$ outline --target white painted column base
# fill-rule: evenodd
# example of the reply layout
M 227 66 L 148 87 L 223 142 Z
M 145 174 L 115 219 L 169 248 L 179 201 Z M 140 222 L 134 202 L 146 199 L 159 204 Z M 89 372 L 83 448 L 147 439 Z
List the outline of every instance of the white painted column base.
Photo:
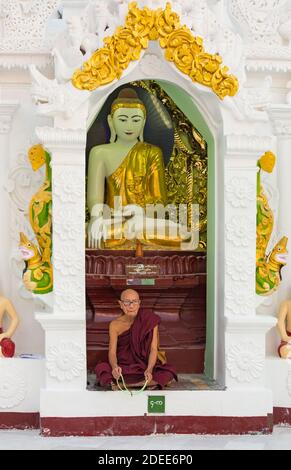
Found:
M 266 371 L 268 387 L 270 387 L 273 391 L 273 402 L 274 408 L 287 408 L 291 410 L 291 360 L 287 360 L 277 357 L 268 357 L 266 364 L 267 369 Z
M 40 389 L 44 387 L 45 377 L 45 360 L 39 359 L 28 359 L 16 358 L 10 359 L 4 358 L 0 358 L 0 427 L 1 425 L 1 413 L 38 413 L 40 408 Z
M 49 418 L 60 417 L 64 418 L 113 417 L 142 417 L 148 414 L 148 396 L 166 396 L 166 414 L 161 416 L 171 417 L 176 416 L 209 417 L 264 417 L 273 412 L 272 391 L 264 388 L 257 388 L 253 390 L 221 391 L 164 391 L 146 392 L 132 397 L 126 393 L 120 392 L 114 392 L 70 391 L 57 391 L 41 390 L 41 417 Z

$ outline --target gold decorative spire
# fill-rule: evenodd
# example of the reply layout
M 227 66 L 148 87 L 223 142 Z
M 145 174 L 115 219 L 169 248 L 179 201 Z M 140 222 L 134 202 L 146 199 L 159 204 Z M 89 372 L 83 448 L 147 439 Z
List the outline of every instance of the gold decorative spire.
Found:
M 146 7 L 142 9 L 138 8 L 137 3 L 133 2 L 129 6 L 129 10 L 124 27 L 118 27 L 114 35 L 104 40 L 104 47 L 96 51 L 89 60 L 83 64 L 82 70 L 77 70 L 72 77 L 72 84 L 79 89 L 92 91 L 113 81 L 120 78 L 131 62 L 140 59 L 142 51 L 147 49 L 150 40 L 158 40 L 161 46 L 165 51 L 165 56 L 168 61 L 173 62 L 180 71 L 190 77 L 193 82 L 199 83 L 212 89 L 221 100 L 228 96 L 233 96 L 237 93 L 239 86 L 237 78 L 233 75 L 229 75 L 227 67 L 222 65 L 222 59 L 218 54 L 214 55 L 205 52 L 202 38 L 194 36 L 190 29 L 182 25 L 179 15 L 173 11 L 169 2 L 165 9 L 152 10 Z

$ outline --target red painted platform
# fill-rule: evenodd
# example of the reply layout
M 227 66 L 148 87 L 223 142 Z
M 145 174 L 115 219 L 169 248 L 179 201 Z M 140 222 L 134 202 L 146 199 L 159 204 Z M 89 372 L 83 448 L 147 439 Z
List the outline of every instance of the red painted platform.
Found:
M 238 435 L 260 433 L 268 434 L 272 433 L 273 427 L 273 422 L 272 415 L 264 417 L 196 417 L 188 416 L 162 417 L 158 416 L 122 417 L 62 418 L 41 418 L 41 429 L 42 435 L 47 437 L 76 436 L 142 436 L 156 434 L 172 434 L 223 435 L 234 434 Z
M 40 429 L 40 418 L 39 413 L 26 413 L 0 412 L 0 430 L 15 429 L 21 430 L 30 429 Z
M 274 415 L 269 415 L 265 417 L 229 417 L 167 416 L 112 417 L 56 418 L 40 418 L 38 413 L 0 413 L 0 430 L 16 429 L 20 430 L 31 429 L 41 429 L 42 435 L 46 437 L 77 436 L 142 436 L 156 434 L 169 434 L 224 435 L 233 434 L 237 435 L 261 433 L 268 434 L 272 433 L 273 429 L 273 425 L 282 424 L 290 424 L 291 409 L 283 409 L 275 408 Z
M 291 425 L 291 408 L 285 408 L 275 407 L 274 410 L 274 425 Z

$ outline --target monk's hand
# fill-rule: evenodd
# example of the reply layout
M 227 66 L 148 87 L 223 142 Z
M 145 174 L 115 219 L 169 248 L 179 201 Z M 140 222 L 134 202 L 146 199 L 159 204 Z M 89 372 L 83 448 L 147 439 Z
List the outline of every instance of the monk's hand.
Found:
M 122 369 L 118 366 L 113 369 L 112 370 L 112 374 L 115 380 L 117 380 L 121 377 L 122 373 Z
M 149 385 L 152 382 L 153 378 L 152 371 L 151 369 L 147 369 L 144 373 L 145 378 Z

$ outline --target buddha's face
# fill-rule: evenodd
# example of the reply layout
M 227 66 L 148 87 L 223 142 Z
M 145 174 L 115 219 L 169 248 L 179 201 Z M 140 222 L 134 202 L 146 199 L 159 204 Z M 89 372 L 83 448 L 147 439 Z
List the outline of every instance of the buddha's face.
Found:
M 114 127 L 118 139 L 123 141 L 130 142 L 135 142 L 142 134 L 144 128 L 145 122 L 145 116 L 142 109 L 136 108 L 120 108 L 115 111 L 113 117 L 109 116 L 109 119 Z

